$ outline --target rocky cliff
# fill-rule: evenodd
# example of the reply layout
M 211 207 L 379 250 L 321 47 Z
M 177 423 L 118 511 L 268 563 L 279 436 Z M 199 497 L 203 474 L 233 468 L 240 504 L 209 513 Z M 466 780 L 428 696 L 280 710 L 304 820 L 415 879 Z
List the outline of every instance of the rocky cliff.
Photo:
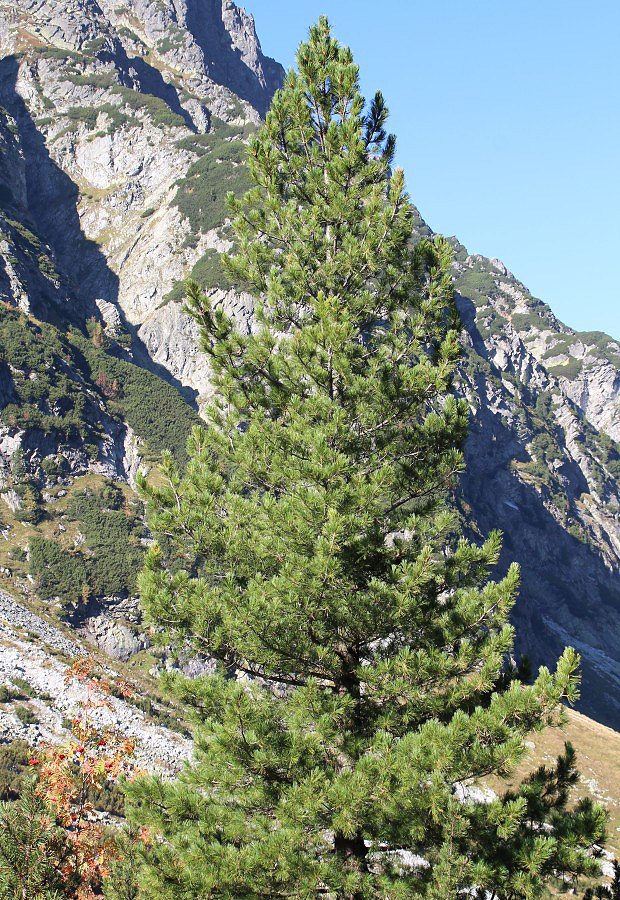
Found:
M 154 662 L 131 614 L 120 626 L 117 612 L 131 595 L 145 536 L 130 486 L 137 467 L 169 447 L 182 460 L 184 439 L 209 391 L 209 367 L 197 350 L 195 326 L 182 312 L 182 279 L 191 273 L 249 328 L 253 301 L 226 281 L 217 253 L 229 246 L 224 195 L 245 189 L 244 146 L 284 75 L 280 66 L 262 54 L 252 17 L 226 0 L 0 0 L 0 456 L 0 571 L 4 585 L 31 601 L 55 598 L 90 640 L 151 666 Z M 466 469 L 459 500 L 464 519 L 475 533 L 499 527 L 505 531 L 505 559 L 521 561 L 524 587 L 515 615 L 521 650 L 527 650 L 536 663 L 553 659 L 566 642 L 574 643 L 584 656 L 583 709 L 610 724 L 620 727 L 620 493 L 620 343 L 601 333 L 577 333 L 566 327 L 498 261 L 471 255 L 454 239 L 454 269 L 466 351 L 459 384 L 473 410 Z M 115 525 L 101 537 L 102 519 Z M 429 231 L 420 217 L 418 232 Z

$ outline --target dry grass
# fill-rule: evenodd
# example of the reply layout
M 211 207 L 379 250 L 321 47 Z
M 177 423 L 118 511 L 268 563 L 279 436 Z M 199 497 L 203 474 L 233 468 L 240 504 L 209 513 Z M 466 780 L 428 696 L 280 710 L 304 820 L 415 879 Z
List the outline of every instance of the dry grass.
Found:
M 532 746 L 528 755 L 514 773 L 506 780 L 495 779 L 490 786 L 498 792 L 517 785 L 523 777 L 542 764 L 551 764 L 563 750 L 565 741 L 571 741 L 577 752 L 577 764 L 582 778 L 575 791 L 577 798 L 590 794 L 608 810 L 609 816 L 607 849 L 620 858 L 620 733 L 600 724 L 573 710 L 568 710 L 566 727 L 549 729 L 541 733 L 529 736 L 529 741 Z

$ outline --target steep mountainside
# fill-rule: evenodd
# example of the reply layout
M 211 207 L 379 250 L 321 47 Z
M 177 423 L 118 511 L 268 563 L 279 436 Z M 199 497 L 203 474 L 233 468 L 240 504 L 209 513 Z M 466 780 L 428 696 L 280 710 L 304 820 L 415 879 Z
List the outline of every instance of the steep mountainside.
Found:
M 217 252 L 230 246 L 226 223 L 225 194 L 245 188 L 244 145 L 284 75 L 280 66 L 262 54 L 251 15 L 224 0 L 0 0 L 0 452 L 0 576 L 4 587 L 27 598 L 56 599 L 85 634 L 117 656 L 155 665 L 130 602 L 146 536 L 131 486 L 138 465 L 154 461 L 165 446 L 182 460 L 185 438 L 210 390 L 207 361 L 197 352 L 195 327 L 182 311 L 182 280 L 190 273 L 250 327 L 253 301 L 226 281 Z M 499 526 L 506 533 L 505 558 L 522 562 L 524 587 L 515 615 L 521 649 L 527 649 L 535 663 L 552 660 L 568 641 L 584 654 L 583 710 L 620 728 L 620 446 L 620 343 L 601 333 L 577 333 L 566 327 L 498 261 L 470 255 L 455 238 L 454 272 L 467 345 L 460 386 L 472 405 L 472 428 L 460 501 L 464 518 L 482 533 Z M 418 232 L 429 232 L 420 218 Z

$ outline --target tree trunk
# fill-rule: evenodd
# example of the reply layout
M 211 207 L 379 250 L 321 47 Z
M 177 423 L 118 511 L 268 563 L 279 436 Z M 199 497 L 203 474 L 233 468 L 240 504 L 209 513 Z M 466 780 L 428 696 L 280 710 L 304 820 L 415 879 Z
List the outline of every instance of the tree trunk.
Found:
M 344 867 L 357 872 L 364 873 L 368 872 L 367 861 L 368 849 L 360 833 L 359 832 L 351 838 L 346 837 L 340 833 L 336 833 L 334 837 L 334 850 L 342 858 Z M 356 892 L 346 896 L 343 900 L 361 900 L 362 896 L 362 892 Z

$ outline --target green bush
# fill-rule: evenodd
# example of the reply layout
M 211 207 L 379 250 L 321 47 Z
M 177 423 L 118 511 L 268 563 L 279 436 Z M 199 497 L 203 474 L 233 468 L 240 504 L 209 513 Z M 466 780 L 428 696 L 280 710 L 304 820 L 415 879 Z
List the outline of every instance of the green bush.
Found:
M 56 542 L 36 535 L 30 542 L 30 554 L 29 571 L 34 580 L 38 592 L 42 598 L 47 599 L 58 596 L 63 603 L 77 602 L 81 596 L 83 587 L 87 584 L 87 572 L 83 554 L 78 551 L 72 552 L 65 550 Z
M 583 361 L 575 357 L 569 356 L 568 360 L 564 363 L 547 366 L 547 372 L 557 378 L 565 378 L 572 380 L 579 376 L 583 368 Z
M 22 547 L 16 546 L 9 551 L 9 556 L 12 560 L 23 563 L 27 561 L 27 553 Z
M 164 128 L 187 127 L 185 119 L 180 115 L 174 112 L 163 99 L 154 95 L 139 92 L 121 85 L 115 85 L 113 89 L 114 93 L 118 94 L 126 105 L 135 110 L 142 110 L 148 114 L 155 125 Z
M 88 585 L 93 595 L 128 595 L 134 591 L 136 578 L 142 564 L 144 552 L 138 540 L 144 535 L 144 527 L 139 516 L 141 509 L 139 504 L 133 504 L 133 508 L 124 508 L 122 491 L 112 484 L 98 493 L 85 491 L 74 494 L 68 506 L 67 517 L 77 522 L 85 538 L 86 546 L 91 555 L 84 557 Z
M 69 49 L 48 45 L 46 46 L 36 48 L 34 52 L 36 52 L 38 56 L 48 59 L 55 59 L 61 61 L 71 60 L 75 62 L 82 61 L 84 57 L 83 54 L 71 50 Z
M 64 75 L 71 82 L 79 86 L 91 86 L 100 89 L 111 89 L 117 86 L 118 83 L 112 74 L 105 72 L 93 72 L 82 74 L 69 72 Z
M 6 405 L 0 414 L 0 418 L 4 423 L 22 428 L 38 428 L 47 433 L 53 433 L 67 440 L 73 438 L 84 439 L 94 426 L 87 424 L 87 403 L 82 384 L 75 378 L 68 362 L 71 358 L 70 347 L 57 329 L 46 323 L 37 323 L 15 310 L 0 306 L 0 344 L 3 360 L 12 367 L 13 390 L 17 400 Z
M 467 269 L 458 276 L 455 283 L 457 291 L 462 295 L 472 300 L 477 306 L 486 304 L 489 295 L 498 291 L 493 277 L 490 273 L 477 269 Z
M 17 717 L 23 724 L 27 725 L 38 724 L 39 720 L 37 716 L 31 708 L 27 706 L 17 706 L 14 711 Z
M 230 127 L 216 120 L 214 124 L 215 130 L 207 135 L 199 135 L 179 141 L 178 145 L 197 154 L 198 158 L 191 164 L 185 177 L 180 180 L 174 202 L 184 217 L 188 218 L 193 234 L 204 233 L 222 224 L 227 216 L 226 197 L 231 191 L 238 195 L 245 192 L 249 186 L 249 179 L 244 162 L 245 148 L 240 138 L 248 133 Z
M 100 115 L 104 115 L 111 121 L 108 126 L 107 133 L 111 133 L 124 125 L 140 125 L 139 120 L 135 116 L 131 116 L 123 112 L 119 107 L 110 103 L 106 103 L 92 107 L 72 107 L 65 112 L 64 116 L 74 123 L 83 123 L 90 131 L 95 128 Z
M 532 311 L 525 313 L 514 313 L 511 317 L 511 322 L 514 328 L 519 331 L 525 331 L 533 328 L 538 329 L 544 328 L 546 324 L 545 318 L 540 315 L 537 312 Z
M 189 275 L 190 279 L 197 282 L 204 291 L 218 288 L 225 290 L 230 289 L 233 285 L 222 263 L 220 253 L 209 248 L 193 267 Z M 165 296 L 165 302 L 183 302 L 185 298 L 185 281 L 177 281 L 170 292 Z
M 24 776 L 28 773 L 29 765 L 28 761 L 33 752 L 24 740 L 15 740 L 8 744 L 0 744 L 0 802 L 14 801 L 19 797 Z
M 57 542 L 37 536 L 30 541 L 30 573 L 33 577 L 38 591 L 46 599 L 57 595 L 63 603 L 76 603 L 85 596 L 130 595 L 135 589 L 136 577 L 141 567 L 144 551 L 139 542 L 145 531 L 140 517 L 142 505 L 135 503 L 126 508 L 122 491 L 111 482 L 97 493 L 90 490 L 77 492 L 70 498 L 66 518 L 77 523 L 80 531 L 84 535 L 86 552 L 66 550 Z
M 18 695 L 17 699 L 25 699 L 33 697 L 33 689 L 29 682 L 22 678 L 15 675 L 12 679 L 14 687 L 18 690 Z
M 97 348 L 78 331 L 72 330 L 70 337 L 72 344 L 79 352 L 79 363 L 83 368 L 84 374 L 92 383 L 102 372 L 110 384 L 117 380 L 122 390 L 122 396 L 108 403 L 109 408 L 123 417 L 137 435 L 145 440 L 152 454 L 159 456 L 164 449 L 170 450 L 176 461 L 182 464 L 186 461 L 186 445 L 192 426 L 202 422 L 197 414 L 182 397 L 176 389 L 154 374 L 131 363 L 113 356 Z
M 41 467 L 48 479 L 53 479 L 59 477 L 62 473 L 62 466 L 57 457 L 48 456 L 44 458 L 41 463 Z
M 26 699 L 23 694 L 17 690 L 12 689 L 12 688 L 5 685 L 0 685 L 0 702 L 2 704 L 11 702 L 15 700 L 21 700 Z
M 116 357 L 103 346 L 98 348 L 75 328 L 65 337 L 53 325 L 35 322 L 20 312 L 0 306 L 0 360 L 12 367 L 13 398 L 0 412 L 0 421 L 13 427 L 38 428 L 62 441 L 78 441 L 82 447 L 90 448 L 92 457 L 97 458 L 97 442 L 102 433 L 100 411 L 85 389 L 84 380 L 98 394 L 110 413 L 126 420 L 138 436 L 145 440 L 151 453 L 158 456 L 163 449 L 169 449 L 178 462 L 186 460 L 185 447 L 191 428 L 201 420 L 175 388 L 153 373 Z M 37 519 L 36 509 L 38 502 L 36 484 L 23 487 L 26 520 Z M 111 384 L 117 380 L 123 395 L 113 399 L 102 396 L 95 382 L 101 372 Z

